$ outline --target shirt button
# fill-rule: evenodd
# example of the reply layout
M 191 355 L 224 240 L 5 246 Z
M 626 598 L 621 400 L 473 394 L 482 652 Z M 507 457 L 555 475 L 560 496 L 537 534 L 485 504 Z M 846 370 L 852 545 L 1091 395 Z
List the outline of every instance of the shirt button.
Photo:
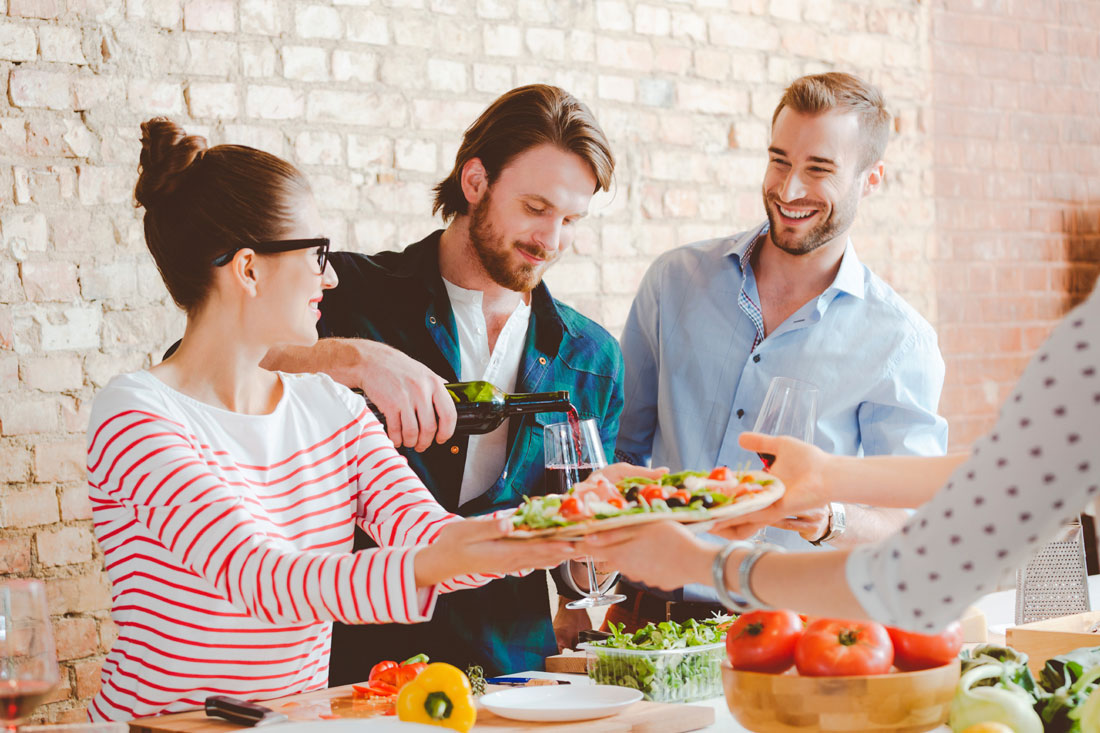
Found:
M 456 445 L 451 445 L 450 450 L 451 454 L 456 455 L 460 452 L 460 448 Z
M 542 365 L 546 365 L 548 360 L 544 357 L 540 356 L 537 361 Z
M 433 316 L 434 317 L 429 317 L 429 322 L 434 325 L 435 324 L 437 323 L 437 319 Z
M 736 413 L 736 414 L 738 418 L 742 418 L 744 414 L 744 410 L 742 409 L 738 409 Z
M 753 355 L 753 360 L 754 364 L 759 362 L 761 358 L 760 354 L 757 354 Z

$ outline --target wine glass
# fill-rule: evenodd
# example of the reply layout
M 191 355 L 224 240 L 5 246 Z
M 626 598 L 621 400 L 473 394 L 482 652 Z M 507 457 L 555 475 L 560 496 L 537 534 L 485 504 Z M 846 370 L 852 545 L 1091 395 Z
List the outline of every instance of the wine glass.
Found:
M 15 732 L 20 721 L 34 711 L 40 701 L 48 695 L 59 682 L 59 676 L 51 625 L 46 604 L 45 587 L 41 581 L 20 579 L 0 582 L 0 726 L 9 731 Z
M 580 420 L 574 419 L 567 422 L 550 424 L 544 427 L 544 450 L 547 488 L 550 492 L 565 493 L 573 485 L 585 479 L 594 471 L 607 465 L 596 420 L 592 419 Z M 611 573 L 602 585 L 597 579 L 594 563 L 590 557 L 584 561 L 587 578 L 587 590 L 579 588 L 573 579 L 574 560 L 568 560 L 564 575 L 565 583 L 584 597 L 566 604 L 566 608 L 573 609 L 597 607 L 617 603 L 627 599 L 624 595 L 607 593 L 617 578 L 617 573 Z
M 793 437 L 812 444 L 815 428 L 818 389 L 813 384 L 787 377 L 777 376 L 772 378 L 754 426 L 754 432 L 772 435 L 784 435 Z M 776 458 L 772 453 L 757 453 L 764 466 L 767 471 Z M 762 529 L 755 532 L 749 541 L 760 542 L 764 540 L 766 530 Z
M 754 432 L 779 436 L 791 436 L 808 443 L 813 441 L 816 420 L 817 388 L 813 385 L 793 378 L 777 376 L 772 379 L 755 423 Z M 775 458 L 774 454 L 758 453 L 765 469 L 769 469 Z

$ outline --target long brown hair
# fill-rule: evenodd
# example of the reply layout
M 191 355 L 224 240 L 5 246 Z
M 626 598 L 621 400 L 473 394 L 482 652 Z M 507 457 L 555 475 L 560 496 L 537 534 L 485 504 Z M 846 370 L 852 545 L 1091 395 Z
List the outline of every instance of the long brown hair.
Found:
M 247 146 L 223 145 L 208 148 L 205 138 L 188 134 L 173 121 L 159 116 L 142 123 L 142 147 L 135 196 L 138 205 L 145 207 L 144 226 L 147 245 L 175 303 L 188 312 L 203 302 L 211 285 L 213 272 L 212 260 L 223 252 L 257 242 L 279 238 L 291 224 L 293 202 L 311 190 L 305 176 L 293 165 L 271 154 Z
M 789 85 L 774 112 L 772 122 L 773 126 L 783 108 L 788 106 L 797 111 L 809 115 L 818 115 L 834 110 L 845 112 L 854 112 L 858 115 L 862 141 L 862 148 L 859 163 L 860 170 L 864 170 L 882 158 L 888 141 L 891 117 L 886 108 L 883 95 L 877 87 L 853 75 L 841 72 L 829 72 L 799 78 Z
M 597 180 L 597 190 L 609 190 L 614 168 L 614 159 L 607 139 L 588 107 L 567 92 L 557 87 L 543 84 L 532 84 L 511 90 L 495 100 L 466 131 L 451 173 L 435 187 L 433 214 L 441 211 L 445 221 L 468 212 L 468 204 L 462 190 L 460 179 L 463 167 L 470 159 L 478 158 L 486 170 L 491 185 L 502 170 L 516 156 L 536 146 L 550 144 L 579 156 L 591 166 Z

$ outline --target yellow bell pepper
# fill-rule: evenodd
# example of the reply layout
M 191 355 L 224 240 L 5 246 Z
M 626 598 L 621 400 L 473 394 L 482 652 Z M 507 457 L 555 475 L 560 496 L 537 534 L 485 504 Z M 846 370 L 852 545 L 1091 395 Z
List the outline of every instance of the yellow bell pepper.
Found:
M 466 733 L 471 730 L 476 720 L 476 709 L 469 678 L 458 668 L 446 663 L 431 663 L 417 677 L 402 688 L 398 696 L 396 707 L 397 716 L 400 720 L 438 726 Z

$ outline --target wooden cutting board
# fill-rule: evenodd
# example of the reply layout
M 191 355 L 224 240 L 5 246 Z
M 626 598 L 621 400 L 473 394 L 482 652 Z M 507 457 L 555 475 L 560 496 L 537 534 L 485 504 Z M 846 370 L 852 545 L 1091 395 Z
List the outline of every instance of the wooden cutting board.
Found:
M 707 727 L 715 722 L 715 714 L 712 708 L 694 705 L 658 703 L 641 701 L 612 716 L 595 720 L 554 723 L 525 722 L 505 719 L 480 707 L 474 731 L 490 733 L 525 733 L 531 731 L 540 731 L 544 733 L 685 733 Z M 220 719 L 207 717 L 201 710 L 184 713 L 137 719 L 130 722 L 130 733 L 218 733 L 246 730 L 243 726 L 232 724 Z M 266 702 L 267 707 L 290 716 L 292 720 L 315 719 L 318 712 L 328 713 L 342 709 L 337 705 L 331 705 L 330 701 L 351 696 L 351 686 L 306 693 Z M 490 686 L 489 691 L 513 688 Z

